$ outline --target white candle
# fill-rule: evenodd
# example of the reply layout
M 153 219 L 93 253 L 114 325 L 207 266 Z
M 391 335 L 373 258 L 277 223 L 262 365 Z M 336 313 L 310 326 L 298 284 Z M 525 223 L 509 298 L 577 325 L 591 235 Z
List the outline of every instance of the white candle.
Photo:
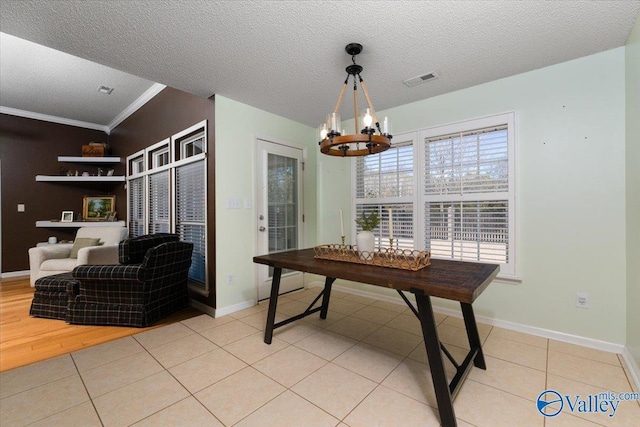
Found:
M 343 237 L 345 236 L 344 229 L 343 212 L 342 207 L 340 210 L 340 219 L 341 233 L 341 237 Z
M 383 134 L 385 134 L 385 135 L 389 133 L 388 126 L 388 119 L 386 116 L 383 121 Z
M 389 225 L 389 238 L 392 239 L 393 237 L 393 222 L 392 213 L 392 209 L 388 209 Z

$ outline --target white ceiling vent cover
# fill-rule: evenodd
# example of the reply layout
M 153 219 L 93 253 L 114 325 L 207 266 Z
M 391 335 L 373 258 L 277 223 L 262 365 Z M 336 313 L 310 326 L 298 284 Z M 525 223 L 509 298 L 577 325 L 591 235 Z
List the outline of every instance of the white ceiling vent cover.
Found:
M 403 83 L 409 87 L 412 87 L 425 82 L 430 81 L 439 77 L 439 75 L 435 72 L 432 72 L 424 74 L 405 80 Z

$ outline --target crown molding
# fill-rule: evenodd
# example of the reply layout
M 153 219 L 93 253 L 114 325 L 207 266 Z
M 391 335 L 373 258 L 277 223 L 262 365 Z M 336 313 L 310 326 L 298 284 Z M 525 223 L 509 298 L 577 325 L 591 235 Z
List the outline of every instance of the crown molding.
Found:
M 144 105 L 150 100 L 154 97 L 167 86 L 159 83 L 155 83 L 131 104 L 117 116 L 107 125 L 108 133 Z
M 102 131 L 109 135 L 110 130 L 107 126 L 94 123 L 86 122 L 49 115 L 23 110 L 0 106 L 0 113 L 16 116 L 38 120 L 73 126 L 83 128 Z

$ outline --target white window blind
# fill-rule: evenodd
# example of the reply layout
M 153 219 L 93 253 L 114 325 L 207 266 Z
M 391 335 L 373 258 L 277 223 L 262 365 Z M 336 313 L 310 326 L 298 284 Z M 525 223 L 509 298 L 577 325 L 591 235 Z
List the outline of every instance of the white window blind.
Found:
M 155 173 L 149 175 L 149 234 L 160 233 L 170 233 L 170 180 L 169 169 L 161 172 Z
M 189 272 L 190 283 L 204 289 L 206 280 L 206 267 L 205 263 L 206 245 L 205 174 L 205 161 L 201 160 L 176 168 L 176 231 L 182 241 L 190 242 L 194 244 L 191 266 Z
M 406 145 L 395 146 L 381 153 L 357 158 L 356 169 L 356 197 L 360 199 L 383 198 L 409 196 L 413 195 L 413 146 Z
M 414 152 L 412 142 L 399 135 L 393 139 L 399 140 L 388 150 L 378 154 L 356 158 L 356 183 L 355 218 L 361 218 L 363 212 L 368 215 L 375 211 L 380 219 L 380 225 L 373 231 L 376 239 L 376 246 L 389 247 L 389 209 L 392 210 L 394 245 L 401 249 L 414 249 L 415 244 L 414 237 L 413 211 L 414 201 Z M 358 233 L 361 229 L 357 224 L 355 228 Z
M 128 183 L 129 200 L 128 205 L 128 213 L 129 235 L 131 237 L 137 237 L 145 234 L 144 201 L 144 177 L 137 177 L 139 178 L 130 179 Z
M 508 192 L 508 145 L 506 125 L 492 128 L 425 139 L 425 195 L 436 195 L 480 193 L 491 192 Z

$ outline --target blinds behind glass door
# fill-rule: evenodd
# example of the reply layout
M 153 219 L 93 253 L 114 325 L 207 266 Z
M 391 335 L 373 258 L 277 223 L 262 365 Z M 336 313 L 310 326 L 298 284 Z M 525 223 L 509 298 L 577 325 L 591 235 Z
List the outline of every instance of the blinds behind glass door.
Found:
M 205 289 L 206 270 L 205 259 L 206 250 L 205 205 L 205 162 L 202 160 L 181 166 L 176 168 L 176 231 L 182 241 L 194 243 L 194 247 L 189 275 L 190 282 L 194 285 Z

